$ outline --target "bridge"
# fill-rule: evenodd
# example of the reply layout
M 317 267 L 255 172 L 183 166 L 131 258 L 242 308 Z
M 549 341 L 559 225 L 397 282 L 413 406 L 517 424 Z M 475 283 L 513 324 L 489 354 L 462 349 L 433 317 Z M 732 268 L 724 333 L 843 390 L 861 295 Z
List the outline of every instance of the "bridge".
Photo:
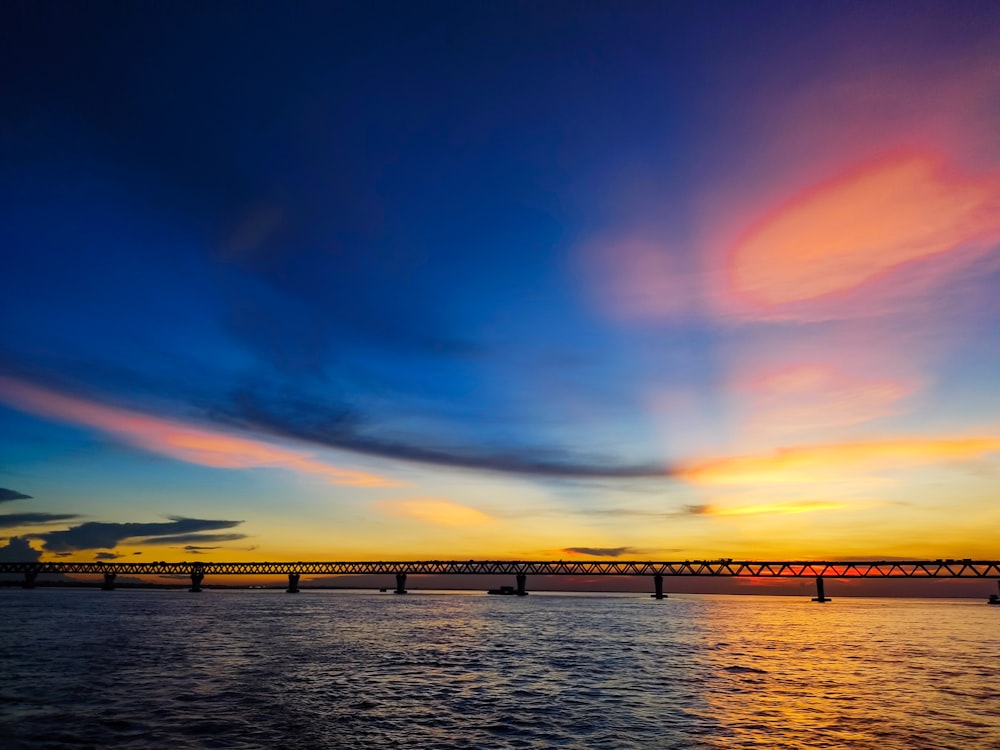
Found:
M 504 587 L 503 593 L 527 595 L 527 575 L 562 576 L 650 576 L 654 583 L 653 598 L 664 599 L 663 577 L 706 576 L 736 578 L 815 578 L 817 592 L 814 602 L 829 602 L 824 590 L 824 579 L 885 578 L 997 578 L 1000 583 L 1000 560 L 946 559 L 911 561 L 741 561 L 726 559 L 664 562 L 644 561 L 520 561 L 504 560 L 273 562 L 0 562 L 0 574 L 20 574 L 24 576 L 24 588 L 33 588 L 39 574 L 103 575 L 103 590 L 113 590 L 117 575 L 190 575 L 192 592 L 200 592 L 205 575 L 284 575 L 288 577 L 288 593 L 298 593 L 300 575 L 383 575 L 395 577 L 395 594 L 406 593 L 406 575 L 514 575 L 517 587 Z M 989 601 L 1000 605 L 1000 598 L 994 593 Z

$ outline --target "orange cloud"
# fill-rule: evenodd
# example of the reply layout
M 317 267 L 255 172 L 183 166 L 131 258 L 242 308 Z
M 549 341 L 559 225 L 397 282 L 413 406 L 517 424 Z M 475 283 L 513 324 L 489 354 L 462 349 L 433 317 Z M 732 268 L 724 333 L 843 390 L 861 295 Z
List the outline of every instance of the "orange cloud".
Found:
M 63 394 L 9 378 L 0 377 L 0 399 L 15 409 L 47 418 L 93 428 L 112 435 L 127 444 L 189 463 L 220 468 L 276 467 L 320 476 L 337 485 L 380 487 L 399 486 L 399 482 L 376 474 L 334 467 L 307 454 L 256 440 L 239 437 L 180 421 L 156 417 Z
M 729 259 L 729 280 L 733 291 L 757 304 L 770 307 L 798 303 L 853 290 L 905 264 L 949 252 L 971 243 L 987 244 L 1000 236 L 1000 182 L 995 175 L 978 177 L 949 172 L 940 157 L 930 152 L 909 152 L 873 160 L 844 175 L 807 190 L 764 218 L 737 244 Z
M 387 515 L 404 517 L 430 524 L 448 526 L 464 526 L 481 525 L 491 522 L 493 518 L 480 510 L 442 498 L 432 497 L 412 498 L 377 501 L 376 507 Z
M 890 467 L 933 464 L 945 460 L 966 458 L 1000 450 L 1000 438 L 981 438 L 891 440 L 789 448 L 765 455 L 725 458 L 692 465 L 681 470 L 679 475 L 688 481 L 701 484 L 770 483 L 793 483 L 830 480 L 831 475 L 838 475 L 846 470 L 875 466 Z

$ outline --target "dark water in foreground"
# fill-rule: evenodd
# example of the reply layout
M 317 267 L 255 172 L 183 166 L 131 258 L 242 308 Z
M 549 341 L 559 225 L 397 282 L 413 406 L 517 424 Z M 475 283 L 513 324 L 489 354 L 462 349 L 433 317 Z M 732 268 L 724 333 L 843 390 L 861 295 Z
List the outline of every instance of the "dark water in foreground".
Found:
M 660 602 L 638 595 L 558 595 L 537 593 L 523 599 L 469 594 L 304 592 L 296 597 L 273 591 L 208 591 L 204 592 L 52 590 L 0 590 L 0 747 L 7 748 L 813 748 L 1000 748 L 1000 609 L 977 601 L 841 599 L 825 606 L 794 598 L 679 596 Z

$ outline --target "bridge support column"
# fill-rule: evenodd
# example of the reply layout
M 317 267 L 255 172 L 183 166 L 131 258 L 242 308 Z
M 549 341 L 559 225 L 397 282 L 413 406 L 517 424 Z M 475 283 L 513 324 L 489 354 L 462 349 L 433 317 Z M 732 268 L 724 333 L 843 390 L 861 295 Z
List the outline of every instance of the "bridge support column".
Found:
M 992 605 L 1000 605 L 1000 596 L 997 594 L 991 594 L 989 597 L 988 603 Z M 1000 578 L 997 582 L 998 584 L 998 588 L 1000 588 Z
M 22 584 L 22 589 L 31 589 L 35 588 L 35 584 L 37 576 L 37 571 L 30 570 L 32 571 L 24 571 L 24 581 Z
M 516 592 L 517 596 L 527 596 L 526 585 L 526 574 L 522 573 L 518 573 L 516 576 L 517 590 Z
M 659 600 L 669 597 L 663 593 L 663 574 L 655 574 L 654 579 L 655 593 L 650 597 Z
M 299 593 L 298 585 L 300 578 L 300 573 L 288 573 L 288 587 L 286 590 L 287 593 Z
M 817 593 L 817 597 L 813 598 L 812 601 L 820 603 L 824 603 L 832 600 L 824 596 L 824 579 L 820 576 L 816 578 Z
M 204 578 L 204 574 L 203 569 L 199 567 L 196 567 L 192 569 L 190 576 L 191 578 L 191 588 L 188 590 L 193 593 L 200 593 L 202 590 L 201 585 Z
M 405 587 L 407 577 L 405 573 L 396 573 L 396 585 L 395 594 L 404 594 L 408 593 Z
M 116 577 L 116 573 L 110 572 L 104 574 L 104 582 L 101 588 L 104 591 L 113 591 L 114 589 Z

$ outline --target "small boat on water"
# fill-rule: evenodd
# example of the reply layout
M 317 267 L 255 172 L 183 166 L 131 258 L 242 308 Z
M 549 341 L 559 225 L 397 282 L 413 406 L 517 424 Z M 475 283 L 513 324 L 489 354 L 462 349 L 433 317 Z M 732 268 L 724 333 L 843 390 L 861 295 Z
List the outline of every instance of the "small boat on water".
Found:
M 501 586 L 500 588 L 494 589 L 489 589 L 486 593 L 493 595 L 506 595 L 508 596 L 517 595 L 518 592 L 516 590 L 513 586 Z M 526 591 L 523 595 L 527 595 Z

